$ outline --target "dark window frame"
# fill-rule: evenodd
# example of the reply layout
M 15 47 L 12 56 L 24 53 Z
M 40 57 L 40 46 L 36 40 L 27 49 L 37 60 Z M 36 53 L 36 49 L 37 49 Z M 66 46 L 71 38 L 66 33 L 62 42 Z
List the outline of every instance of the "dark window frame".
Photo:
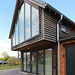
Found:
M 62 32 L 67 33 L 65 34 L 69 33 L 67 31 L 67 26 L 63 24 L 62 25 Z

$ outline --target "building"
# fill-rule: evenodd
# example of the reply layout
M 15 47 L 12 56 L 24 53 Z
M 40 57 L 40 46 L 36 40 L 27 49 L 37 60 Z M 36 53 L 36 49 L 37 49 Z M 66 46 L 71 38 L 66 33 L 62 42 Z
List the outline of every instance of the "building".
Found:
M 26 72 L 38 74 L 36 75 L 74 75 L 75 73 L 75 63 L 74 65 L 75 61 L 74 59 L 75 57 L 75 23 L 68 18 L 64 15 L 54 8 L 49 4 L 41 0 L 17 0 L 16 6 L 12 22 L 12 24 L 10 32 L 9 37 L 11 40 L 11 50 L 14 51 L 21 51 L 21 70 Z

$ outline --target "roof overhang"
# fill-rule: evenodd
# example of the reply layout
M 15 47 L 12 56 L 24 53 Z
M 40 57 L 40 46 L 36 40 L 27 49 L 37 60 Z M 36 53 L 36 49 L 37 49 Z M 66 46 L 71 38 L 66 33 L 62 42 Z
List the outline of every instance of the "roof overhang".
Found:
M 60 16 L 61 16 L 61 13 L 63 15 L 63 19 L 67 20 L 68 21 L 73 25 L 75 26 L 75 22 L 74 22 L 67 17 L 63 14 L 57 10 L 49 4 L 47 2 L 46 7 L 47 8 L 53 11 Z
M 43 8 L 45 8 L 46 4 L 46 2 L 41 0 L 28 0 L 35 4 Z

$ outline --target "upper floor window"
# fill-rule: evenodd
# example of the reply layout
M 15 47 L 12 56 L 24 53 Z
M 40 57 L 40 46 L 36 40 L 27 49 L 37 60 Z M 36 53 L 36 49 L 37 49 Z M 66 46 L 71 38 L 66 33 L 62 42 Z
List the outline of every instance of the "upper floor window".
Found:
M 24 4 L 23 4 L 20 9 L 19 12 L 19 41 L 20 43 L 24 41 Z
M 25 40 L 27 40 L 31 37 L 30 34 L 30 5 L 26 3 L 25 4 Z
M 16 38 L 15 36 L 16 40 L 16 44 L 20 43 L 19 42 L 18 39 L 19 41 L 18 34 L 18 17 L 15 24 L 16 28 L 15 26 L 15 34 Z
M 13 39 L 12 37 L 13 44 L 11 45 L 15 46 L 15 41 L 16 43 L 15 39 L 16 41 L 15 36 L 15 30 L 13 33 L 13 37 L 12 35 Z
M 17 45 L 18 44 L 28 40 L 33 37 L 39 34 L 39 12 L 38 8 L 35 7 L 25 2 L 26 3 L 23 3 L 19 10 L 18 15 L 18 19 L 16 16 L 17 21 L 16 19 L 15 26 L 14 30 L 15 28 L 15 30 L 13 34 L 13 46 Z
M 67 31 L 67 26 L 66 25 L 62 25 L 62 31 L 66 33 Z
M 34 36 L 38 34 L 39 34 L 39 13 L 37 9 L 33 7 L 32 8 L 32 36 Z

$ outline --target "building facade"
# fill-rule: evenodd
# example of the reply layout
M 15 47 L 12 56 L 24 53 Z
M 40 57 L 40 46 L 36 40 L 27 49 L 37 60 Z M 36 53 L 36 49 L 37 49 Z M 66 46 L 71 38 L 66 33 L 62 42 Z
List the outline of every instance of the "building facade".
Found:
M 33 73 L 39 75 L 58 75 L 59 73 L 60 71 L 60 75 L 74 75 L 75 71 L 74 73 L 75 68 L 73 67 L 74 65 L 75 59 L 74 61 L 75 54 L 74 56 L 75 50 L 75 23 L 68 18 L 64 15 L 54 8 L 49 4 L 41 0 L 17 0 L 16 5 L 16 6 L 12 22 L 12 24 L 10 32 L 9 37 L 11 40 L 11 50 L 14 51 L 21 51 L 21 70 L 26 72 Z M 57 36 L 59 36 L 59 46 L 60 52 L 58 49 L 58 43 Z M 59 22 L 59 21 L 61 17 L 62 14 L 63 16 L 62 20 Z M 59 27 L 57 27 L 57 23 L 60 22 L 59 23 Z M 59 56 L 60 59 L 58 59 L 58 54 Z M 56 34 L 59 32 L 59 35 Z M 57 63 L 59 62 L 60 64 Z

